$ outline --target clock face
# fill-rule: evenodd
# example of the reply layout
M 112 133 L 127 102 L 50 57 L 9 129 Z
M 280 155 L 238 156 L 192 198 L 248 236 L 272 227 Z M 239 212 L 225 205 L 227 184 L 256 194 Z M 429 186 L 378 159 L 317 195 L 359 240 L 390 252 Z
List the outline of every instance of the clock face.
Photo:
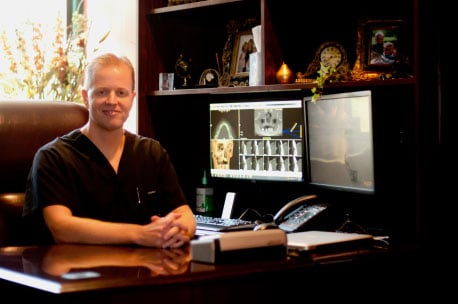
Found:
M 219 74 L 216 70 L 212 69 L 206 69 L 201 75 L 199 82 L 199 85 L 204 86 L 218 86 L 219 82 Z
M 321 44 L 316 50 L 315 55 L 313 61 L 308 64 L 307 71 L 301 77 L 305 79 L 315 79 L 317 76 L 317 72 L 320 71 L 322 65 L 327 68 L 330 67 L 334 68 L 342 73 L 342 71 L 348 71 L 348 65 L 347 54 L 346 50 L 340 43 L 333 41 L 328 41 Z
M 337 67 L 342 61 L 343 54 L 339 48 L 331 45 L 324 48 L 322 50 L 320 54 L 320 59 L 324 66 L 326 66 Z

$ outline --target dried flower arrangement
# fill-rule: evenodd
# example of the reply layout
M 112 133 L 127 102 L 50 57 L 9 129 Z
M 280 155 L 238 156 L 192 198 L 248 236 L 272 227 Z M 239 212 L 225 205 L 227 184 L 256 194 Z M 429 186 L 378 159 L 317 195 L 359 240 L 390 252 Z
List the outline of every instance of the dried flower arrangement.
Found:
M 63 26 L 62 17 L 58 15 L 54 29 L 54 39 L 52 43 L 52 56 L 46 56 L 47 50 L 44 45 L 43 25 L 38 23 L 29 23 L 32 31 L 32 38 L 30 42 L 25 38 L 23 31 L 16 29 L 16 40 L 13 48 L 4 31 L 0 36 L 1 50 L 4 54 L 0 57 L 7 60 L 9 71 L 0 75 L 0 89 L 2 94 L 14 98 L 20 96 L 30 99 L 46 99 L 60 101 L 69 101 L 82 103 L 81 90 L 83 74 L 87 63 L 87 42 L 89 31 L 87 18 L 76 10 L 72 16 L 72 24 L 68 27 Z M 98 46 L 107 38 L 110 32 L 107 32 L 98 42 Z M 92 51 L 97 51 L 97 48 Z

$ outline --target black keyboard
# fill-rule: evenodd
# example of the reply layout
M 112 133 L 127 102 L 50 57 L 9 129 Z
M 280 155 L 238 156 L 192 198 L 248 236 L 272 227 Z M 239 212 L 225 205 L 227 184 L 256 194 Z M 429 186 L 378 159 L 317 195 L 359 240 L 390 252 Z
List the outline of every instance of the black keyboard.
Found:
M 255 221 L 250 221 L 239 219 L 232 219 L 215 217 L 199 215 L 195 215 L 197 225 L 197 229 L 203 230 L 216 231 L 225 231 L 244 230 L 253 229 L 256 225 Z

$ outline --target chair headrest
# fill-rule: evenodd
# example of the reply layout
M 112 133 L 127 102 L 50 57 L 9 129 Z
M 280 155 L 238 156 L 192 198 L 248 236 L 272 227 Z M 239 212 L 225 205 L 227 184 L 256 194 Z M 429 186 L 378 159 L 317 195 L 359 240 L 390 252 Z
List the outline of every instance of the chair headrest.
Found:
M 31 166 L 34 155 L 38 148 L 57 137 L 65 134 L 84 125 L 88 119 L 88 111 L 84 105 L 71 102 L 47 101 L 0 101 L 0 193 L 5 192 L 23 192 L 25 188 L 25 184 L 28 172 Z

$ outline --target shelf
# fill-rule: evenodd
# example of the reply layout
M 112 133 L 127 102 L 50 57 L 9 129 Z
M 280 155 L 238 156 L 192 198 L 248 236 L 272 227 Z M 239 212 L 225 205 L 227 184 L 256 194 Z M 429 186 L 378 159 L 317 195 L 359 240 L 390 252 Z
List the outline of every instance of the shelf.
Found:
M 314 83 L 295 83 L 293 84 L 281 84 L 257 86 L 227 87 L 200 88 L 190 89 L 178 89 L 171 91 L 153 91 L 149 96 L 169 96 L 188 95 L 211 94 L 217 95 L 228 94 L 253 93 L 275 92 L 282 91 L 289 92 L 293 91 L 310 90 L 315 86 Z M 360 88 L 365 87 L 369 88 L 373 87 L 388 86 L 413 85 L 415 82 L 414 78 L 398 78 L 400 79 L 380 80 L 354 81 L 340 82 L 331 84 L 326 87 L 335 89 L 342 88 Z
M 153 9 L 151 10 L 151 14 L 155 15 L 156 14 L 161 14 L 174 12 L 183 11 L 199 8 L 224 4 L 228 4 L 236 2 L 243 2 L 243 0 L 203 0 L 205 1 L 200 1 L 189 3 L 170 6 Z

